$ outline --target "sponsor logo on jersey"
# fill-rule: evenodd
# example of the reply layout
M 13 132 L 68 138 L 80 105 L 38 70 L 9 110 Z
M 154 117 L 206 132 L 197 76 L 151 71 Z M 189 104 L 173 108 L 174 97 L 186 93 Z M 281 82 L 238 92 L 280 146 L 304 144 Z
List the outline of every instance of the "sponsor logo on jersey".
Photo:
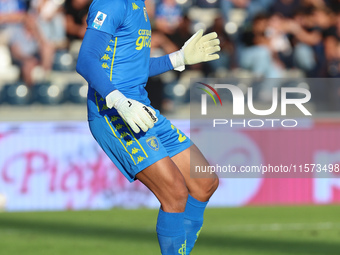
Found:
M 159 144 L 157 138 L 154 136 L 151 137 L 146 140 L 146 142 L 150 148 L 156 151 L 160 150 L 159 149 Z
M 98 11 L 96 16 L 92 24 L 92 28 L 93 27 L 97 29 L 100 29 L 102 26 L 107 16 L 107 14 L 103 13 L 99 11 Z
M 136 43 L 136 50 L 140 50 L 144 48 L 144 47 L 148 47 L 151 48 L 151 30 L 144 29 L 140 29 L 138 32 L 139 37 L 137 38 Z

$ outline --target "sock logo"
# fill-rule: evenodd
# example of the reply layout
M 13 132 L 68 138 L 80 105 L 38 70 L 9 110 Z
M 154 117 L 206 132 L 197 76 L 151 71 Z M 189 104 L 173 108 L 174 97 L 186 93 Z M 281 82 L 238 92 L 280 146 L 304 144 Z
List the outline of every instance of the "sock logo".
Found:
M 185 240 L 181 247 L 178 251 L 178 254 L 182 255 L 186 255 L 186 240 Z
M 199 236 L 203 226 L 202 226 L 196 234 L 197 237 L 196 238 L 195 242 L 196 242 Z

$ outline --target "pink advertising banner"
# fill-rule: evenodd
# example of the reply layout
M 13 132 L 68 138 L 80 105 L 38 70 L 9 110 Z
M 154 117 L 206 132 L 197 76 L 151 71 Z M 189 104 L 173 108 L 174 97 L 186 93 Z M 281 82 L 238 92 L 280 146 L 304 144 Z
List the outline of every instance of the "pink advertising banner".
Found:
M 115 207 L 132 208 L 146 207 L 157 208 L 160 204 L 145 187 L 137 181 L 131 184 L 120 173 L 98 146 L 89 131 L 86 122 L 23 123 L 0 123 L 0 208 L 9 211 L 107 209 Z M 219 155 L 212 155 L 203 151 L 212 165 L 218 161 L 216 157 L 222 157 L 230 164 L 241 166 L 246 164 L 257 166 L 286 166 L 304 173 L 303 178 L 297 178 L 299 175 L 283 175 L 278 177 L 262 171 L 257 176 L 250 178 L 221 178 L 219 188 L 210 202 L 210 206 L 233 206 L 295 204 L 321 204 L 340 203 L 340 174 L 336 167 L 340 162 L 340 124 L 332 122 L 316 122 L 303 129 L 289 131 L 280 129 L 264 130 L 229 130 L 230 135 L 224 151 Z M 175 125 L 189 135 L 189 121 L 172 121 Z M 314 166 L 326 167 L 329 171 L 310 170 Z

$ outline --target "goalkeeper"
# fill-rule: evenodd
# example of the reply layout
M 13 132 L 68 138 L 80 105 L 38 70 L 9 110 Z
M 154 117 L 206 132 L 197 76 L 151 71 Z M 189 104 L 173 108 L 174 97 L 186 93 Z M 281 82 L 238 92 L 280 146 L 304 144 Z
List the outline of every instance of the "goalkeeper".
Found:
M 87 81 L 89 85 L 88 96 L 88 117 L 90 129 L 95 139 L 125 177 L 131 182 L 137 179 L 149 188 L 159 200 L 161 205 L 159 211 L 156 229 L 162 255 L 190 254 L 203 224 L 203 214 L 208 201 L 218 186 L 218 177 L 194 179 L 190 178 L 190 158 L 193 164 L 203 166 L 209 164 L 198 149 L 186 136 L 155 109 L 150 104 L 145 87 L 149 77 L 174 69 L 182 71 L 184 66 L 212 60 L 220 57 L 216 54 L 220 49 L 216 33 L 211 33 L 203 36 L 203 30 L 199 31 L 188 40 L 180 51 L 158 58 L 150 58 L 151 34 L 151 27 L 143 0 L 94 0 L 90 7 L 87 20 L 88 27 L 80 51 L 77 66 L 77 70 Z

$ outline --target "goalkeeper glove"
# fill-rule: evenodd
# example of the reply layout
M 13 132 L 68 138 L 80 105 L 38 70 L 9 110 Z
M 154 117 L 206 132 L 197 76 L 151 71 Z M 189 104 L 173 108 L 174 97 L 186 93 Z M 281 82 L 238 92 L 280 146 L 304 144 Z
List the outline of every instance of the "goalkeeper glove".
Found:
M 214 60 L 219 59 L 219 54 L 214 54 L 221 50 L 220 46 L 220 42 L 217 38 L 217 33 L 213 32 L 203 36 L 203 30 L 201 29 L 193 35 L 188 41 L 186 41 L 182 49 L 176 52 L 169 54 L 170 60 L 175 70 L 179 71 L 183 71 L 185 69 L 185 65 L 190 65 Z
M 141 103 L 135 100 L 127 98 L 120 92 L 117 90 L 115 90 L 106 96 L 106 101 L 107 107 L 111 109 L 113 106 L 119 114 L 127 123 L 132 129 L 135 133 L 139 133 L 141 128 L 145 133 L 149 129 L 151 129 L 158 120 L 156 116 L 156 112 L 152 108 L 148 107 Z

